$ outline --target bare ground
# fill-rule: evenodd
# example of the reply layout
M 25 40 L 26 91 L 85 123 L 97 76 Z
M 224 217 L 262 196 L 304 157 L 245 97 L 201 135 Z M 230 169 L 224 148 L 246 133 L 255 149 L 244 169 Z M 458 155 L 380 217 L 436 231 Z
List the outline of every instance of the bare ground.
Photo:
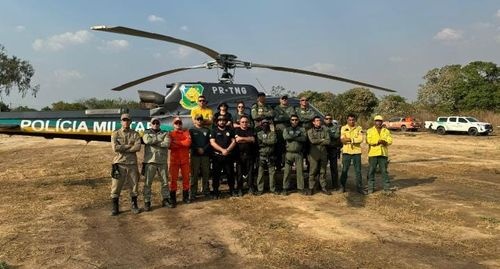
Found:
M 390 150 L 390 174 L 396 190 L 390 197 L 378 192 L 368 197 L 352 192 L 330 196 L 319 194 L 307 198 L 296 193 L 286 197 L 267 194 L 259 197 L 228 198 L 215 201 L 204 199 L 188 205 L 181 204 L 175 209 L 159 208 L 158 183 L 154 185 L 154 210 L 136 215 L 130 214 L 127 191 L 122 195 L 121 210 L 125 212 L 117 217 L 109 217 L 109 170 L 112 153 L 109 143 L 93 142 L 87 145 L 82 141 L 0 136 L 0 260 L 15 268 L 174 268 L 179 267 L 212 268 L 228 267 L 263 268 L 500 268 L 500 136 L 475 137 L 421 133 L 407 134 L 395 133 L 395 141 Z

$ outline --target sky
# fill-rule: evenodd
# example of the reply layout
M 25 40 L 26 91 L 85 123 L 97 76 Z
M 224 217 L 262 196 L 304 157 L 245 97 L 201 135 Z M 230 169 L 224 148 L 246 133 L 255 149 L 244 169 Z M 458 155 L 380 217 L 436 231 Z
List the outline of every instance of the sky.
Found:
M 120 92 L 109 91 L 114 87 L 151 74 L 175 68 L 202 64 L 210 58 L 201 52 L 172 43 L 111 33 L 94 31 L 89 28 L 96 25 L 123 26 L 171 36 L 203 45 L 219 52 L 237 55 L 239 60 L 310 70 L 361 81 L 396 90 L 398 94 L 412 101 L 416 99 L 419 85 L 425 82 L 422 78 L 429 70 L 452 64 L 464 65 L 474 61 L 485 61 L 500 64 L 500 1 L 431 0 L 411 1 L 381 0 L 329 1 L 265 0 L 243 1 L 226 0 L 144 1 L 122 1 L 2 0 L 0 11 L 0 42 L 10 56 L 14 55 L 31 63 L 35 69 L 34 84 L 40 84 L 40 91 L 36 98 L 29 96 L 23 98 L 14 90 L 10 96 L 3 96 L 2 101 L 14 107 L 23 105 L 39 109 L 58 101 L 72 102 L 89 98 L 121 98 L 138 101 L 137 90 L 150 90 L 164 93 L 166 84 L 183 81 L 197 81 L 216 82 L 219 75 L 216 70 L 190 70 L 152 80 Z M 261 89 L 259 83 L 269 91 L 272 86 L 279 85 L 296 92 L 306 90 L 329 91 L 339 95 L 356 85 L 308 76 L 254 68 L 249 70 L 237 69 L 235 83 L 251 84 Z M 387 92 L 372 90 L 380 98 Z

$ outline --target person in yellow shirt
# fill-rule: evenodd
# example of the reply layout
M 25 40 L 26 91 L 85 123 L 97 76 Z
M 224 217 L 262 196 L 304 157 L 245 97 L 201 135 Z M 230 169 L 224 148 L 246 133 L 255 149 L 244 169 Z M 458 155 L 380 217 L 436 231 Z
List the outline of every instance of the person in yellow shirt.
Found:
M 356 116 L 353 114 L 349 114 L 347 117 L 347 124 L 341 127 L 341 131 L 340 138 L 343 145 L 342 148 L 342 171 L 340 179 L 341 186 L 339 190 L 341 193 L 345 192 L 346 183 L 347 179 L 347 174 L 352 161 L 355 171 L 357 191 L 362 194 L 366 194 L 363 188 L 361 172 L 361 144 L 363 140 L 362 128 L 356 124 Z
M 208 103 L 205 96 L 201 95 L 198 98 L 198 107 L 195 108 L 191 110 L 191 115 L 193 122 L 194 123 L 199 116 L 203 117 L 202 127 L 210 128 L 212 124 L 213 116 L 213 110 L 209 107 L 207 105 Z
M 387 172 L 388 152 L 388 146 L 392 144 L 393 140 L 390 132 L 386 127 L 382 127 L 383 121 L 383 116 L 377 115 L 374 119 L 375 125 L 367 130 L 367 136 L 366 141 L 369 146 L 368 155 L 369 168 L 368 179 L 368 194 L 373 193 L 375 188 L 375 175 L 377 164 L 382 175 L 384 193 L 390 193 L 390 184 L 389 177 Z

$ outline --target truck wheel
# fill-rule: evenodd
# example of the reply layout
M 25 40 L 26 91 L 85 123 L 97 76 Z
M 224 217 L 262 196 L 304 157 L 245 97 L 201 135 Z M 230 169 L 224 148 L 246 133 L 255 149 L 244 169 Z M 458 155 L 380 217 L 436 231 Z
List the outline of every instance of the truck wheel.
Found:
M 473 127 L 468 130 L 468 134 L 471 136 L 476 136 L 478 135 L 478 131 L 477 128 Z
M 403 124 L 400 128 L 401 132 L 406 132 L 407 131 L 407 127 L 404 125 Z
M 441 127 L 438 127 L 436 131 L 437 131 L 438 134 L 443 135 L 447 132 L 446 131 L 444 127 L 440 126 Z

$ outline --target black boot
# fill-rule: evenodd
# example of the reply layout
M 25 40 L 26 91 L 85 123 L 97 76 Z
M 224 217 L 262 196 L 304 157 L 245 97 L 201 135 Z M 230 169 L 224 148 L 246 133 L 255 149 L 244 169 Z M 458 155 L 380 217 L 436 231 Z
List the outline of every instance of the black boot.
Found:
M 138 207 L 137 200 L 137 195 L 136 197 L 132 197 L 131 200 L 132 200 L 131 205 L 131 209 L 132 213 L 137 214 L 141 213 L 140 212 L 140 211 Z
M 111 215 L 114 216 L 118 215 L 120 213 L 119 210 L 119 199 L 117 196 L 116 198 L 112 198 L 112 210 Z
M 185 191 L 187 190 L 183 190 L 183 203 L 188 204 L 191 202 L 190 199 L 189 195 L 190 191 L 189 190 Z
M 176 191 L 170 191 L 170 198 L 171 208 L 175 208 L 177 204 L 176 195 Z
M 148 212 L 151 211 L 151 202 L 145 202 L 144 205 L 144 211 Z

